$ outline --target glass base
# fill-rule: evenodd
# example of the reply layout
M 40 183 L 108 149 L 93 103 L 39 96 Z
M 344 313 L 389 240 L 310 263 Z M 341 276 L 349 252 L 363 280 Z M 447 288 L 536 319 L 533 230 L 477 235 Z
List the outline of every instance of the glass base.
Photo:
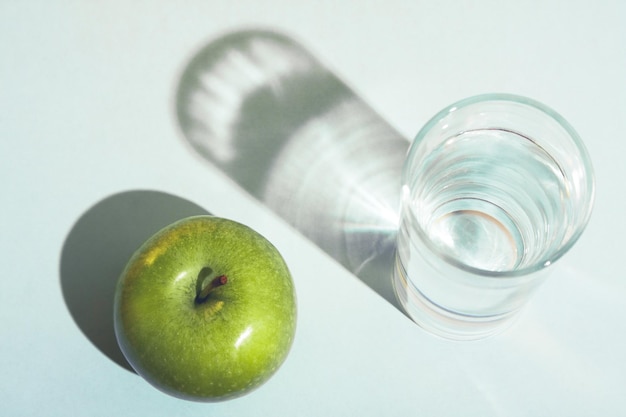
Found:
M 399 302 L 407 315 L 422 328 L 430 333 L 448 340 L 466 341 L 483 339 L 497 335 L 510 327 L 518 315 L 518 310 L 495 316 L 471 316 L 450 311 L 434 303 L 407 280 L 406 271 L 396 256 L 393 278 L 394 291 Z

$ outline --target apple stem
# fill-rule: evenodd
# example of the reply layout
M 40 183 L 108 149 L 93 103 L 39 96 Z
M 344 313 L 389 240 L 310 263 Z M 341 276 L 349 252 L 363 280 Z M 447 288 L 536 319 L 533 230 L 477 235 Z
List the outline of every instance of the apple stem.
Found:
M 229 281 L 226 275 L 220 275 L 209 282 L 198 294 L 196 298 L 196 302 L 199 303 L 205 302 L 210 293 L 217 288 L 224 285 Z

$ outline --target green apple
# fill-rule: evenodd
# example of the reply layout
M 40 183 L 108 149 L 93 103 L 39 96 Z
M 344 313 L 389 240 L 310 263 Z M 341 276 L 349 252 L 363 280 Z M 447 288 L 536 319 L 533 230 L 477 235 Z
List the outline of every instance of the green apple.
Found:
M 296 297 L 291 275 L 283 259 L 275 247 L 262 236 L 247 226 L 230 220 L 211 216 L 194 216 L 179 221 L 159 231 L 141 246 L 130 259 L 117 284 L 114 311 L 115 333 L 122 352 L 136 372 L 157 388 L 179 398 L 200 401 L 219 401 L 241 396 L 260 386 L 274 374 L 287 357 L 294 338 L 296 325 Z

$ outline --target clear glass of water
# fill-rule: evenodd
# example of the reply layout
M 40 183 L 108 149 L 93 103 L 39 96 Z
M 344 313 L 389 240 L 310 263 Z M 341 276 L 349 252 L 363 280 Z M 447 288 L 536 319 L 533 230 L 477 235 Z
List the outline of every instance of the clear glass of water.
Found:
M 441 111 L 424 126 L 411 146 L 403 170 L 401 221 L 398 235 L 394 286 L 397 297 L 408 315 L 423 328 L 442 337 L 458 340 L 480 339 L 497 333 L 506 328 L 527 301 L 530 294 L 545 277 L 552 264 L 569 250 L 583 232 L 591 213 L 594 194 L 593 170 L 589 156 L 578 134 L 561 116 L 541 103 L 524 97 L 501 94 L 475 96 L 458 102 Z

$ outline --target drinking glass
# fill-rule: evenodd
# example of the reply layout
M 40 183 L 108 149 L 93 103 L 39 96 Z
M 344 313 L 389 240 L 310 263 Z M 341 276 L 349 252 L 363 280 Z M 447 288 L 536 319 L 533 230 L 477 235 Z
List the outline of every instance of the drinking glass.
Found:
M 504 94 L 487 94 L 462 100 L 441 111 L 424 126 L 411 145 L 402 172 L 402 201 L 393 280 L 396 294 L 407 314 L 418 324 L 432 333 L 454 340 L 480 339 L 504 330 L 527 301 L 531 293 L 545 278 L 550 266 L 568 251 L 581 235 L 590 217 L 594 194 L 593 170 L 589 156 L 579 136 L 565 119 L 545 105 L 524 97 Z

